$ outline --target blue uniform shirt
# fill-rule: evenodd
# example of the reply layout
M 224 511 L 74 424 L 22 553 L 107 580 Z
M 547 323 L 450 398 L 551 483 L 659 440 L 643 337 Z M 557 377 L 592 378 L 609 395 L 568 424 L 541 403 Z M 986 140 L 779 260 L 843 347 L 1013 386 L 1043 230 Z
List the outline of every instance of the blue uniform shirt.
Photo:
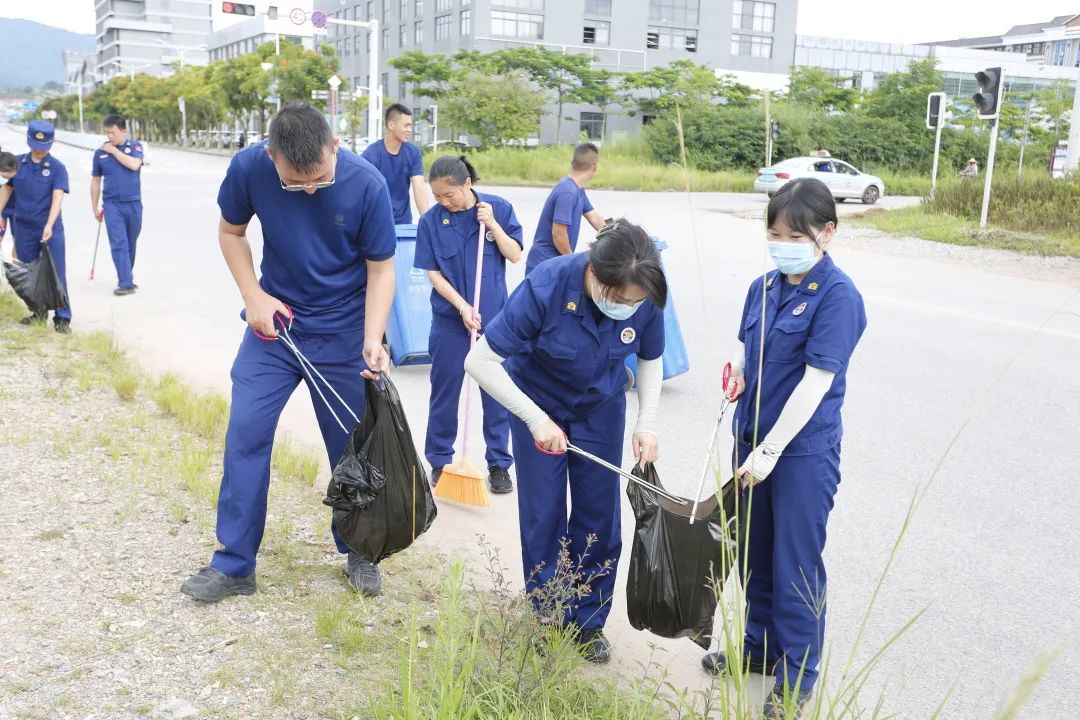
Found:
M 362 157 L 376 167 L 386 180 L 389 190 L 395 220 L 396 224 L 411 224 L 412 215 L 409 195 L 412 177 L 424 175 L 422 156 L 420 150 L 412 143 L 404 143 L 395 156 L 387 151 L 384 140 L 379 140 L 369 145 L 362 153 Z
M 219 191 L 218 203 L 225 221 L 242 226 L 257 214 L 263 230 L 263 251 L 260 284 L 264 291 L 292 307 L 298 328 L 310 333 L 323 334 L 363 330 L 367 273 L 365 260 L 382 261 L 395 256 L 396 234 L 385 182 L 372 166 L 351 151 L 338 150 L 335 184 L 312 193 L 285 191 L 263 141 L 235 154 Z
M 423 215 L 418 226 L 414 266 L 419 269 L 440 271 L 456 291 L 471 304 L 474 296 L 479 225 L 476 206 L 468 210 L 452 212 L 437 204 Z M 507 290 L 505 275 L 506 262 L 489 230 L 485 243 L 481 283 L 480 313 L 483 320 L 493 319 L 506 302 Z M 477 201 L 490 203 L 496 221 L 508 235 L 522 245 L 523 241 L 522 229 L 509 202 L 499 196 L 474 192 Z M 431 296 L 433 315 L 456 319 L 460 317 L 459 312 L 433 289 Z
M 558 182 L 549 195 L 544 204 L 527 260 L 527 265 L 531 268 L 546 260 L 561 255 L 554 245 L 552 235 L 554 223 L 566 225 L 570 244 L 571 252 L 576 251 L 581 219 L 584 214 L 592 211 L 593 207 L 587 197 L 584 188 L 579 187 L 573 179 L 568 176 Z
M 633 352 L 646 361 L 662 357 L 665 342 L 663 313 L 649 299 L 626 321 L 615 321 L 601 314 L 584 289 L 584 276 L 588 259 L 585 253 L 565 256 L 547 262 L 530 273 L 509 298 L 503 310 L 485 329 L 485 336 L 492 349 L 506 360 L 507 371 L 523 391 L 556 422 L 582 417 L 615 396 L 624 393 L 626 380 L 625 358 Z
M 851 279 L 837 267 L 827 253 L 810 271 L 799 286 L 781 299 L 785 277 L 777 271 L 769 273 L 765 282 L 765 338 L 760 417 L 757 436 L 759 443 L 772 428 L 791 394 L 803 377 L 806 365 L 836 373 L 832 385 L 808 423 L 784 450 L 784 455 L 805 455 L 824 451 L 838 444 L 842 436 L 841 410 L 844 398 L 848 362 L 867 324 L 863 299 Z M 748 444 L 753 440 L 756 390 L 762 327 L 762 281 L 759 277 L 751 286 L 745 304 L 738 336 L 745 346 L 746 388 L 736 408 L 734 420 L 742 440 Z
M 52 194 L 54 190 L 69 192 L 69 177 L 65 166 L 49 153 L 39 164 L 32 161 L 30 153 L 18 156 L 18 169 L 16 174 L 9 182 L 16 193 L 15 219 L 19 224 L 31 226 L 36 229 L 45 227 L 52 202 Z M 62 217 L 58 217 L 53 228 L 54 234 L 61 234 L 63 230 Z
M 137 170 L 129 170 L 110 154 L 100 149 L 93 150 L 92 177 L 104 177 L 103 199 L 107 201 L 141 201 L 141 167 Z M 118 149 L 124 154 L 140 159 L 144 157 L 142 144 L 128 139 Z

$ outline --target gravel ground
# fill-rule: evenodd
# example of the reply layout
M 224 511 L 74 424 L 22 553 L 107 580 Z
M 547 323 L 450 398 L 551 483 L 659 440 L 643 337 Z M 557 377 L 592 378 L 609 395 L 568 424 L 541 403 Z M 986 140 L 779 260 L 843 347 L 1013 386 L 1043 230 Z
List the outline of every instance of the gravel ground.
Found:
M 207 503 L 176 487 L 176 464 L 193 441 L 148 398 L 123 403 L 106 383 L 108 379 L 67 341 L 46 330 L 24 329 L 4 318 L 0 324 L 0 462 L 0 534 L 5 544 L 0 566 L 0 719 L 261 718 L 350 718 L 370 692 L 392 687 L 398 671 L 404 622 L 413 603 L 435 597 L 417 583 L 436 566 L 423 549 L 411 553 L 409 569 L 391 559 L 383 564 L 388 594 L 377 603 L 367 603 L 347 589 L 327 531 L 328 518 L 317 490 L 276 482 L 259 572 L 260 592 L 251 598 L 228 600 L 214 606 L 199 605 L 177 592 L 183 577 L 206 561 L 212 548 L 212 511 Z

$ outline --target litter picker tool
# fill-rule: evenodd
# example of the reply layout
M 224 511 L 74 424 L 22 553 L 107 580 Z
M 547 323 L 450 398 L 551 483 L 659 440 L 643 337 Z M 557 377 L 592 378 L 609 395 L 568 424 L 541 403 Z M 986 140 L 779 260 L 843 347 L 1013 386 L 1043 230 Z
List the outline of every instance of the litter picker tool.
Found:
M 731 385 L 732 381 L 732 366 L 729 362 L 725 364 L 723 375 L 723 383 L 724 393 L 720 408 L 706 452 L 706 457 L 698 490 L 695 496 L 689 519 L 689 524 L 694 524 L 701 495 L 708 477 L 712 459 L 712 451 L 719 434 L 724 416 L 731 402 L 734 389 Z
M 473 380 L 467 373 L 465 379 L 465 408 L 463 421 L 461 449 L 456 463 L 444 467 L 434 491 L 436 497 L 468 505 L 485 507 L 491 504 L 484 476 L 477 469 L 468 458 L 472 390 Z M 472 307 L 474 313 L 479 313 L 484 246 L 487 226 L 480 222 L 478 235 L 476 268 Z M 477 329 L 472 329 L 470 333 L 470 349 L 475 345 L 478 335 Z
M 638 477 L 627 472 L 599 457 L 572 444 L 566 443 L 567 450 L 587 459 L 613 472 L 646 490 L 676 504 L 685 505 L 690 501 L 671 494 L 657 486 L 653 485 Z M 556 456 L 565 454 L 546 450 L 539 443 L 535 443 L 537 449 L 544 454 Z
M 104 211 L 102 208 L 101 215 L 98 220 L 98 225 L 92 261 L 92 265 L 89 276 L 89 280 L 93 282 L 95 275 L 96 261 L 100 239 L 102 228 Z

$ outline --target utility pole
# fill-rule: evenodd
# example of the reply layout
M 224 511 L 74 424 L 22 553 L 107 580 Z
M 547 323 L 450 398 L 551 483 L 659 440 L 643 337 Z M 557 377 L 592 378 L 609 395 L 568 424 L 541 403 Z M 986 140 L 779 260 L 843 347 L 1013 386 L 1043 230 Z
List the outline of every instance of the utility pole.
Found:
M 437 152 L 438 138 L 438 104 L 431 104 L 430 109 L 432 114 L 433 132 L 433 153 Z

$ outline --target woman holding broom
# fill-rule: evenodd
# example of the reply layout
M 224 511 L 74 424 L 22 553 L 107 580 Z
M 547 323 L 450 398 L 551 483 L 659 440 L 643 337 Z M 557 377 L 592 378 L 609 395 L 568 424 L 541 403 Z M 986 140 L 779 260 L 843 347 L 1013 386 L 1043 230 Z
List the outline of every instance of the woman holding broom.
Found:
M 493 319 L 508 300 L 505 273 L 506 259 L 515 264 L 522 258 L 523 232 L 510 203 L 498 196 L 475 192 L 473 186 L 477 179 L 475 170 L 464 157 L 442 156 L 432 164 L 428 180 L 437 203 L 419 219 L 414 267 L 427 271 L 433 288 L 431 299 L 433 314 L 429 343 L 431 358 L 429 416 L 424 453 L 432 468 L 432 485 L 438 484 L 443 468 L 451 462 L 458 428 L 458 408 L 464 376 L 464 361 L 470 347 L 470 336 L 485 319 Z M 484 436 L 487 448 L 488 480 L 492 493 L 505 494 L 514 489 L 508 471 L 513 461 L 508 451 L 509 427 L 507 409 L 482 392 Z M 473 307 L 479 242 L 484 242 L 478 311 Z M 483 240 L 478 239 L 481 225 L 485 228 Z
M 621 465 L 626 411 L 624 359 L 632 353 L 639 357 L 638 391 L 639 411 L 632 442 L 635 459 L 643 465 L 658 457 L 656 418 L 661 386 L 664 327 L 662 309 L 667 301 L 667 283 L 656 246 L 644 230 L 622 219 L 602 229 L 587 253 L 562 256 L 539 264 L 512 294 L 502 312 L 486 325 L 485 334 L 466 359 L 465 370 L 492 396 L 512 413 L 510 420 L 514 456 L 517 463 L 519 518 L 526 589 L 533 597 L 556 577 L 564 537 L 571 561 L 592 578 L 559 620 L 575 631 L 583 656 L 591 662 L 607 663 L 611 651 L 603 632 L 615 586 L 615 569 L 621 550 L 619 477 L 577 454 L 566 455 L 568 442 L 616 466 Z M 567 487 L 572 507 L 567 518 Z

